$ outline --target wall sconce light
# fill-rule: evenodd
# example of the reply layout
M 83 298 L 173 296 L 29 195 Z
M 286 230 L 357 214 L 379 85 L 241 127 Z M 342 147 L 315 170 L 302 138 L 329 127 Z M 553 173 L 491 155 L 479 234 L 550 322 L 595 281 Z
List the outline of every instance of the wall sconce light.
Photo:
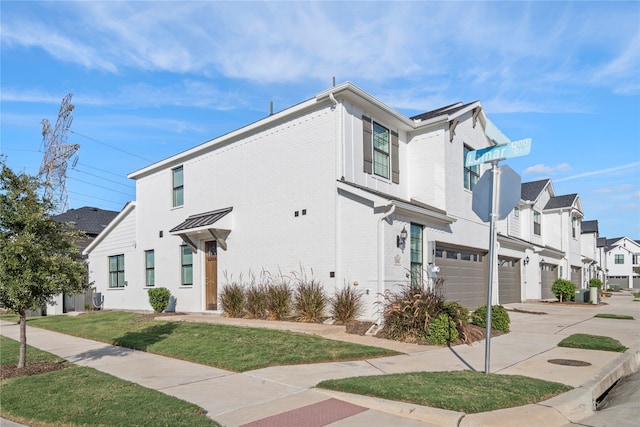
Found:
M 399 248 L 404 247 L 408 234 L 405 227 L 403 225 L 403 228 L 400 234 L 399 236 L 398 234 L 396 241 L 398 249 Z
M 525 266 L 528 265 L 528 264 L 530 260 L 528 256 L 523 260 L 523 263 Z
M 542 268 L 545 263 L 545 261 L 543 257 L 540 261 L 540 267 Z

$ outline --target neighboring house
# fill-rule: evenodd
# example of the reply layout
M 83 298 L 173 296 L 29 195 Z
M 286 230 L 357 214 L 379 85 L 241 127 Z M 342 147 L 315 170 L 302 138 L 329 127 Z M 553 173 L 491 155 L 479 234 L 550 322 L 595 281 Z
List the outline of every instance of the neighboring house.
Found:
M 330 294 L 344 286 L 356 286 L 363 292 L 367 318 L 377 318 L 381 293 L 398 285 L 423 280 L 423 271 L 433 278 L 435 265 L 439 266 L 447 298 L 474 308 L 486 302 L 488 228 L 471 210 L 472 190 L 484 167 L 464 168 L 465 152 L 492 145 L 484 133 L 489 125 L 480 102 L 458 103 L 410 119 L 348 82 L 292 107 L 128 175 L 136 181 L 136 201 L 128 204 L 104 232 L 85 249 L 90 261 L 90 277 L 104 297 L 104 308 L 149 309 L 147 291 L 152 286 L 168 287 L 181 311 L 219 310 L 218 296 L 226 278 L 266 270 L 271 273 L 310 270 Z
M 524 279 L 522 300 L 555 299 L 550 287 L 557 278 L 569 279 L 580 288 L 585 286 L 582 273 L 583 268 L 581 232 L 581 223 L 583 216 L 581 203 L 578 194 L 556 196 L 551 179 L 545 179 L 521 184 L 521 201 L 505 220 L 499 222 L 497 227 L 499 232 L 498 240 L 501 246 L 510 246 L 517 251 L 521 251 Z
M 607 282 L 608 287 L 615 285 L 625 288 L 640 288 L 640 242 L 631 239 L 626 237 L 618 237 L 620 238 L 607 239 Z
M 587 221 L 582 221 L 581 228 L 581 249 L 583 272 L 583 282 L 587 284 L 593 278 L 597 278 L 601 280 L 604 285 L 606 278 L 604 276 L 604 272 L 601 267 L 601 261 L 598 246 L 599 233 L 598 232 L 598 220 L 589 220 Z
M 80 251 L 84 251 L 88 244 L 96 238 L 118 214 L 120 212 L 115 211 L 105 210 L 87 206 L 76 209 L 71 209 L 61 214 L 53 216 L 56 221 L 63 222 L 70 224 L 74 230 L 83 232 L 83 234 L 76 242 Z M 47 314 L 58 314 L 65 313 L 69 311 L 81 311 L 85 310 L 85 303 L 90 303 L 91 293 L 86 294 L 72 295 L 65 294 L 54 298 L 55 304 L 48 304 L 46 310 Z

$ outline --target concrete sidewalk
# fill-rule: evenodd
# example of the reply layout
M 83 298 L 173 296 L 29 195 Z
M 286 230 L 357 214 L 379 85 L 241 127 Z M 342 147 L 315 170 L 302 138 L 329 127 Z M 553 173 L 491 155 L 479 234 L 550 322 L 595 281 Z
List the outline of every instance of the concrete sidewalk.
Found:
M 348 334 L 340 326 L 233 319 L 210 315 L 186 314 L 181 320 L 263 327 L 313 334 L 330 338 L 395 349 L 405 354 L 397 356 L 359 361 L 272 367 L 241 373 L 236 373 L 142 352 L 117 347 L 30 327 L 27 334 L 29 344 L 62 357 L 76 364 L 93 368 L 199 405 L 215 420 L 226 426 L 280 427 L 304 425 L 341 427 L 372 426 L 562 426 L 578 422 L 593 414 L 593 401 L 618 379 L 637 370 L 640 365 L 640 305 L 629 293 L 612 296 L 601 306 L 575 306 L 548 304 L 507 304 L 511 316 L 511 333 L 491 339 L 491 373 L 516 374 L 563 383 L 577 388 L 572 391 L 538 404 L 478 414 L 467 414 L 410 404 L 316 389 L 315 385 L 322 380 L 357 376 L 418 371 L 484 370 L 484 342 L 447 348 L 422 346 Z M 557 343 L 574 332 L 614 337 L 630 349 L 624 354 L 599 351 L 558 348 Z M 589 362 L 589 366 L 580 367 L 551 364 L 549 359 L 568 359 Z M 594 319 L 596 313 L 630 314 L 637 320 Z M 19 336 L 18 325 L 3 322 L 1 333 L 16 340 Z

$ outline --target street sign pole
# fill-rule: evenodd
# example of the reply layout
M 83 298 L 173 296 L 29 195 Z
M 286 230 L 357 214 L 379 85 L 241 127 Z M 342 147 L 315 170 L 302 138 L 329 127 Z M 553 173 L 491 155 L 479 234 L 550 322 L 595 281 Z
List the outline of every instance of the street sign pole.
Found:
M 498 205 L 500 174 L 500 170 L 497 160 L 492 162 L 492 166 L 491 173 L 492 179 L 490 223 L 489 261 L 488 285 L 487 290 L 486 330 L 485 351 L 485 374 L 490 373 L 490 344 L 492 321 L 492 293 L 494 273 L 496 232 L 495 227 Z

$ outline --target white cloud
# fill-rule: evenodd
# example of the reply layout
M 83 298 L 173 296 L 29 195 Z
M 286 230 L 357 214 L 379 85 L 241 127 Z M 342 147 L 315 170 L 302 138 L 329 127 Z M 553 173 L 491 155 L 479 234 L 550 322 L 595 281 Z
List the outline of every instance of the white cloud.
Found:
M 629 164 L 608 168 L 582 173 L 558 179 L 555 180 L 555 182 L 561 182 L 578 179 L 591 176 L 608 174 L 633 169 L 640 169 L 640 162 L 634 162 Z
M 565 172 L 571 170 L 571 166 L 567 163 L 560 163 L 560 164 L 549 166 L 543 164 L 539 164 L 529 167 L 523 171 L 523 174 L 528 175 L 550 175 L 561 172 Z

